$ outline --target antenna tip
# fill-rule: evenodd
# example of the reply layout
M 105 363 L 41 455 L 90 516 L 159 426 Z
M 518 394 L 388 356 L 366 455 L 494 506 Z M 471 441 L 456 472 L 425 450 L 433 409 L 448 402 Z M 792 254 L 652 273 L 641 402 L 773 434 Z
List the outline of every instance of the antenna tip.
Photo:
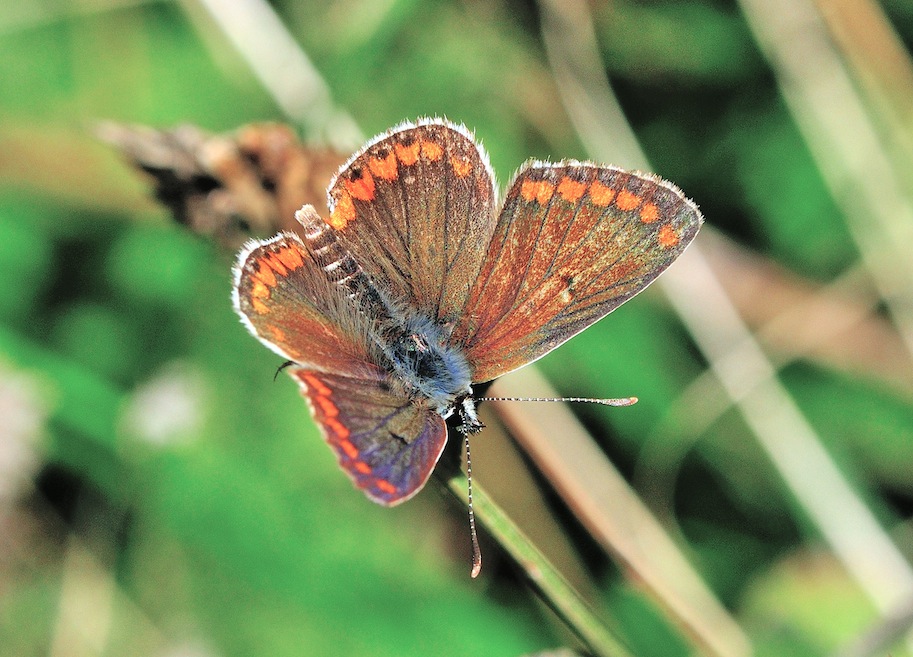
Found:
M 638 397 L 628 397 L 626 398 L 598 399 L 589 400 L 606 405 L 617 407 L 631 406 L 638 402 Z M 589 401 L 587 400 L 581 400 L 584 401 Z
M 481 562 L 481 558 L 477 559 L 479 560 L 473 562 L 471 570 L 471 578 L 476 579 L 481 572 L 482 565 Z

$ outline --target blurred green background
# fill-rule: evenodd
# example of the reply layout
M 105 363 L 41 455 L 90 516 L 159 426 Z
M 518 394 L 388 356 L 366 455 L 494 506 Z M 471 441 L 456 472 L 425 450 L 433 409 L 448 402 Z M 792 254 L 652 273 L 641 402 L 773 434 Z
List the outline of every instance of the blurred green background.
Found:
M 468 579 L 465 511 L 434 485 L 404 507 L 384 510 L 366 501 L 338 470 L 291 382 L 271 379 L 279 361 L 247 334 L 230 309 L 230 253 L 185 230 L 148 199 L 148 184 L 91 134 L 100 119 L 165 127 L 189 122 L 216 133 L 263 120 L 291 121 L 305 140 L 355 149 L 354 124 L 366 138 L 405 120 L 435 114 L 468 125 L 485 145 L 502 186 L 525 159 L 587 159 L 588 128 L 571 123 L 538 3 L 465 1 L 183 2 L 25 0 L 0 6 L 0 654 L 5 656 L 520 655 L 574 643 L 491 542 L 481 580 Z M 795 33 L 751 3 L 616 0 L 581 4 L 595 29 L 599 60 L 653 169 L 695 198 L 712 229 L 697 237 L 722 281 L 828 455 L 907 565 L 913 554 L 913 373 L 903 313 L 913 290 L 903 272 L 913 261 L 907 236 L 913 173 L 913 89 L 908 52 L 913 36 L 913 7 L 907 1 L 795 3 Z M 850 573 L 707 370 L 710 357 L 655 288 L 542 360 L 543 370 L 564 395 L 639 396 L 633 409 L 575 408 L 597 441 L 667 527 L 761 655 L 911 654 L 907 641 L 887 639 L 871 651 L 846 647 L 865 634 L 902 637 L 913 612 L 913 587 L 895 604 L 879 605 L 857 573 Z M 637 656 L 687 655 L 695 650 L 658 604 L 631 583 L 555 500 L 547 499 L 579 551 L 602 614 Z M 887 168 L 841 158 L 791 95 L 818 89 L 822 81 L 794 79 L 757 41 L 779 30 L 799 62 L 836 55 L 865 114 L 856 117 L 837 96 L 822 105 L 840 135 L 874 134 Z M 269 61 L 285 52 L 282 28 L 310 61 L 329 95 L 287 105 L 280 96 L 303 85 L 296 60 Z M 902 202 L 881 210 L 901 222 L 892 234 L 859 210 L 871 207 L 854 190 L 869 179 L 877 200 L 896 187 Z M 241 32 L 261 43 L 250 59 L 226 25 L 247 5 L 276 17 L 276 25 L 242 20 Z M 820 21 L 828 52 L 818 50 L 802 7 Z M 872 283 L 880 266 L 899 270 L 889 291 Z M 279 85 L 270 91 L 252 70 L 258 57 Z M 484 460 L 477 468 L 490 479 L 513 476 Z M 804 320 L 783 330 L 776 318 L 798 309 Z M 714 317 L 711 302 L 695 311 Z M 900 630 L 884 621 L 899 615 Z

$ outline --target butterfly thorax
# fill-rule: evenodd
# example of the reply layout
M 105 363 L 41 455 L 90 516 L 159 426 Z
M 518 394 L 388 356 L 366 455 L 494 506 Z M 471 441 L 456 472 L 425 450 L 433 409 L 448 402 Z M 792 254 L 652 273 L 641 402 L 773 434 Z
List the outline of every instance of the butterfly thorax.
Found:
M 444 417 L 448 417 L 462 398 L 470 395 L 471 373 L 469 363 L 460 349 L 446 343 L 447 333 L 445 329 L 429 319 L 415 314 L 374 336 L 378 346 L 412 394 L 427 399 L 433 408 Z

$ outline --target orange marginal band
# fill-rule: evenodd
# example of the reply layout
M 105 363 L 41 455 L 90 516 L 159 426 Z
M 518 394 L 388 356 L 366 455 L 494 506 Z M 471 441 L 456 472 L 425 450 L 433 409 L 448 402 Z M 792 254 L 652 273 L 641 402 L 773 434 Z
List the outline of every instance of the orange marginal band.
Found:
M 302 377 L 307 385 L 318 395 L 328 397 L 332 394 L 332 390 L 323 383 L 320 379 L 309 373 L 304 373 Z
M 640 211 L 640 218 L 643 223 L 653 223 L 659 219 L 659 209 L 654 203 L 645 203 Z
M 460 178 L 464 178 L 469 175 L 472 170 L 472 164 L 470 160 L 454 156 L 450 158 L 451 166 L 455 174 Z
M 339 410 L 328 396 L 316 395 L 314 401 L 320 407 L 320 411 L 328 418 L 332 418 L 339 415 Z
M 256 277 L 252 277 L 251 292 L 252 297 L 260 299 L 268 299 L 270 296 L 270 291 L 268 286 L 263 281 Z
M 441 145 L 432 141 L 423 140 L 421 143 L 421 155 L 431 161 L 436 161 L 440 159 L 443 153 L 443 149 Z
M 382 479 L 377 479 L 375 486 L 383 492 L 391 495 L 397 492 L 397 489 L 391 483 L 387 481 Z
M 277 282 L 274 273 L 270 267 L 270 260 L 268 256 L 264 256 L 256 261 L 258 266 L 256 277 L 260 279 L 267 287 L 274 287 Z
M 286 247 L 277 252 L 274 256 L 286 267 L 290 270 L 294 270 L 302 266 L 303 262 L 301 251 L 296 247 Z
M 358 450 L 354 444 L 350 441 L 343 437 L 338 440 L 335 444 L 339 445 L 343 452 L 351 459 L 355 459 L 359 454 Z

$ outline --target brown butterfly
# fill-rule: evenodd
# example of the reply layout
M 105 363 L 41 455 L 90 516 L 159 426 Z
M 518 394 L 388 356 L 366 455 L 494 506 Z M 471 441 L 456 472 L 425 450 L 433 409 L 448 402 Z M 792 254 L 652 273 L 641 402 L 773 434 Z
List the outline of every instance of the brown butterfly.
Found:
M 676 259 L 696 235 L 703 219 L 697 208 L 676 186 L 655 176 L 583 162 L 527 162 L 515 176 L 501 202 L 485 152 L 467 129 L 436 118 L 401 125 L 371 141 L 342 167 L 328 189 L 330 216 L 322 219 L 311 205 L 296 212 L 305 238 L 283 232 L 268 240 L 251 242 L 239 253 L 234 282 L 234 307 L 253 335 L 292 364 L 287 370 L 301 386 L 313 414 L 347 474 L 373 501 L 390 506 L 410 498 L 424 486 L 448 438 L 444 419 L 458 412 L 464 433 L 480 430 L 471 385 L 493 379 L 538 359 L 639 293 Z

